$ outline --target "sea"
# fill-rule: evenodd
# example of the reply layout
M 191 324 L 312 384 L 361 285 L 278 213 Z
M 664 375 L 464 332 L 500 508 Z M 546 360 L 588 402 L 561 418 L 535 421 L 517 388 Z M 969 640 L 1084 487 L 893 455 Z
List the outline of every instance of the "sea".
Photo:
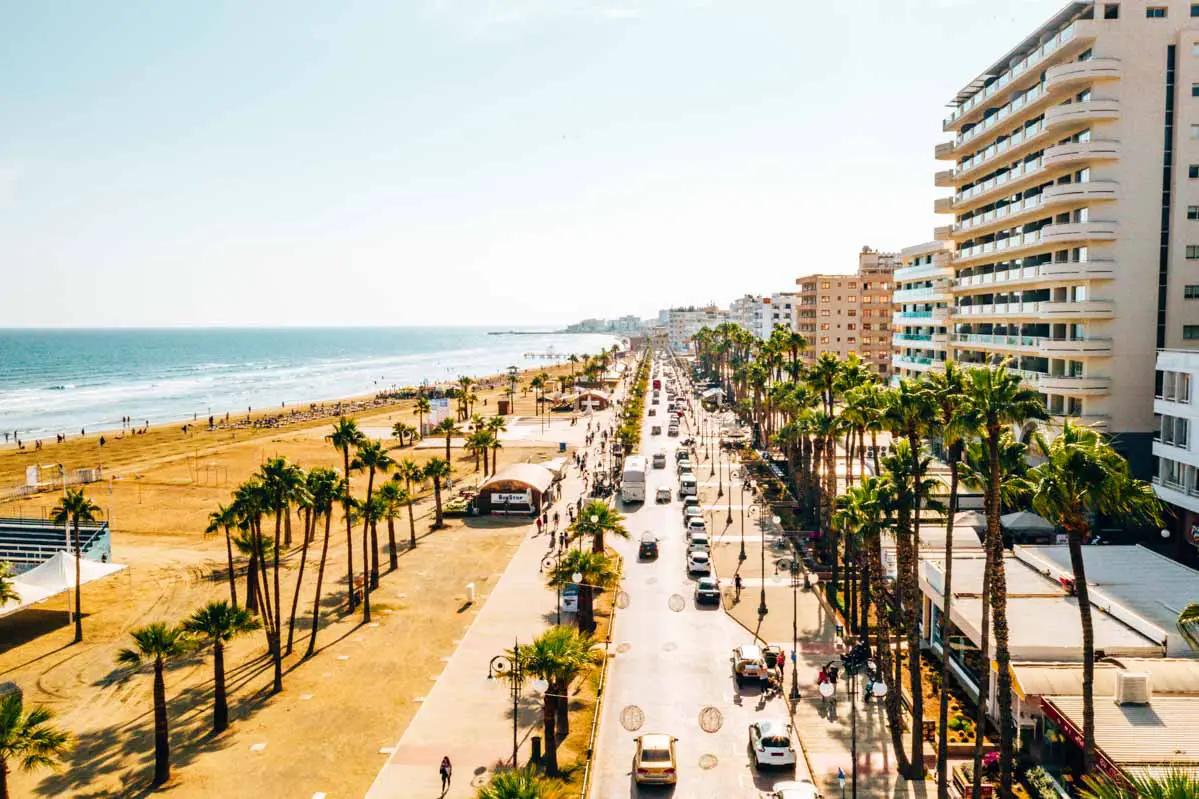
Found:
M 397 327 L 393 328 L 179 329 L 0 329 L 0 434 L 17 432 L 23 441 L 120 428 L 122 417 L 131 417 L 133 425 L 156 424 L 276 408 L 382 392 L 389 389 L 450 382 L 464 375 L 475 377 L 499 373 L 512 366 L 524 369 L 565 361 L 571 354 L 595 354 L 619 341 L 613 336 L 462 327 Z

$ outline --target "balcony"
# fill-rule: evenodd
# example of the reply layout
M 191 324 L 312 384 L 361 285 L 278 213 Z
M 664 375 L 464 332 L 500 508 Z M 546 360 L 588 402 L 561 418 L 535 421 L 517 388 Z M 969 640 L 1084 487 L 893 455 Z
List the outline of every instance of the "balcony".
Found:
M 971 217 L 951 226 L 951 238 L 962 239 L 968 234 L 973 236 L 1004 226 L 1015 226 L 1039 215 L 1046 215 L 1046 207 L 1098 201 L 1113 200 L 1117 198 L 1119 184 L 1114 181 L 1089 181 L 1079 183 L 1052 185 L 1039 194 Z
M 1021 186 L 1036 180 L 1044 180 L 1047 171 L 1040 157 L 1032 161 L 1022 163 L 1017 167 L 960 191 L 953 196 L 951 209 L 956 210 L 964 210 L 984 203 L 993 198 L 1012 194 Z
M 1098 81 L 1118 80 L 1122 78 L 1122 68 L 1120 60 L 1115 58 L 1094 58 L 1085 61 L 1057 64 L 1048 68 L 1045 73 L 1045 84 L 1048 91 L 1075 90 Z
M 954 344 L 961 347 L 976 347 L 981 349 L 1028 354 L 1041 354 L 1051 356 L 1096 357 L 1109 357 L 1111 353 L 1111 339 L 1099 337 L 1065 339 L 1057 339 L 1052 337 L 996 334 L 975 334 L 957 333 L 952 336 Z
M 1052 97 L 1044 86 L 1035 86 L 1019 98 L 1005 105 L 995 114 L 981 121 L 968 131 L 960 134 L 955 139 L 955 145 L 959 148 L 979 138 L 988 131 L 992 132 L 1002 124 L 1012 126 L 1045 108 L 1061 98 Z
M 1075 302 L 1065 301 L 1017 302 L 959 305 L 953 307 L 953 315 L 957 321 L 992 319 L 997 320 L 1027 319 L 1041 321 L 1052 321 L 1068 319 L 1096 319 L 1111 318 L 1114 313 L 1114 304 L 1108 300 L 1090 300 Z
M 1054 145 L 1045 149 L 1042 158 L 1046 167 L 1066 166 L 1089 161 L 1114 160 L 1120 158 L 1120 142 L 1112 140 L 1094 140 L 1086 142 L 1072 142 Z
M 954 269 L 945 258 L 943 263 L 921 264 L 921 265 L 896 269 L 893 276 L 895 284 L 911 281 L 929 279 L 953 278 L 956 274 Z
M 934 228 L 934 239 L 938 241 L 948 241 L 952 235 L 953 225 L 942 225 Z
M 950 301 L 950 290 L 948 286 L 934 286 L 909 289 L 894 290 L 892 301 L 896 304 L 925 304 L 946 303 Z
M 918 372 L 939 371 L 944 368 L 943 362 L 938 361 L 932 358 L 923 356 L 913 356 L 898 354 L 894 354 L 891 360 L 892 366 L 897 369 L 904 369 Z
M 955 184 L 955 169 L 937 171 L 934 176 L 934 185 L 938 187 L 953 187 Z
M 1042 240 L 1045 244 L 1054 245 L 1084 241 L 1111 241 L 1117 238 L 1117 223 L 1112 221 L 1090 221 L 1088 222 L 1047 225 L 1039 231 Z M 1077 186 L 1084 186 L 1087 184 L 1073 184 Z M 1111 183 L 1105 181 L 1100 183 Z
M 1120 117 L 1119 101 L 1113 100 L 1091 100 L 1055 106 L 1045 111 L 1045 122 L 1051 129 L 1073 124 L 1086 125 L 1097 122 L 1116 119 Z
M 1028 286 L 1087 280 L 1100 280 L 1113 279 L 1116 266 L 1114 261 L 1097 260 L 1093 261 L 1075 261 L 1016 268 L 985 274 L 956 277 L 955 286 L 958 290 L 977 288 Z
M 1072 425 L 1092 427 L 1102 432 L 1108 432 L 1110 428 L 1111 416 L 1104 414 L 1088 414 L 1068 415 L 1051 412 L 1049 419 L 1044 423 L 1050 428 L 1051 438 L 1054 429 L 1060 431 L 1065 421 L 1069 421 Z
M 934 200 L 934 213 L 952 213 L 953 209 L 954 197 L 941 197 Z
M 954 154 L 955 145 L 952 140 L 937 144 L 934 149 L 934 156 L 936 160 L 954 160 Z
M 1067 395 L 1098 394 L 1107 394 L 1110 390 L 1110 378 L 1102 376 L 1085 376 L 1053 375 L 1046 373 L 1010 368 L 1008 371 L 1019 376 L 1027 383 L 1041 391 Z
M 898 323 L 906 322 L 918 324 L 944 324 L 948 322 L 949 316 L 949 307 L 942 307 L 931 310 L 913 311 L 897 311 L 891 317 Z
M 892 343 L 899 347 L 912 347 L 939 350 L 947 347 L 949 342 L 949 334 L 944 333 L 936 334 L 923 334 L 895 333 L 892 338 Z
M 1007 253 L 1014 257 L 1016 252 L 1042 244 L 1040 231 L 1033 231 L 1028 233 L 1015 235 L 993 241 L 960 248 L 954 263 L 960 265 L 982 261 L 993 260 L 1001 253 Z
M 1102 180 L 1089 181 L 1049 186 L 1041 193 L 1045 204 L 1061 204 L 1113 200 L 1117 199 L 1119 185 L 1116 181 Z
M 1003 141 L 993 143 L 982 150 L 975 152 L 971 157 L 959 162 L 954 169 L 954 176 L 959 183 L 971 178 L 977 173 L 1001 161 L 1005 162 L 1013 160 L 1038 146 L 1045 144 L 1048 137 L 1049 128 L 1042 119 L 1036 123 L 1023 128 Z

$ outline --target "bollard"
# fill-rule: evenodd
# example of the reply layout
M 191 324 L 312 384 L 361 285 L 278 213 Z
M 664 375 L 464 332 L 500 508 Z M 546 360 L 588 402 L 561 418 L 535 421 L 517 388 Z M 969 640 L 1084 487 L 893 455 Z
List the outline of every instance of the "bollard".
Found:
M 542 758 L 541 746 L 542 738 L 539 736 L 532 736 L 531 740 L 532 756 L 531 762 L 536 763 L 540 763 Z
M 473 604 L 475 600 L 476 595 L 474 582 L 466 584 L 467 604 Z

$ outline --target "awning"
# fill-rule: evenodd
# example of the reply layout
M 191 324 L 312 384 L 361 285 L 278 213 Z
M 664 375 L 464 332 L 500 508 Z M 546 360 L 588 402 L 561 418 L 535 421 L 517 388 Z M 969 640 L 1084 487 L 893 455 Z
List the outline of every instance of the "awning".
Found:
M 75 588 L 75 555 L 60 551 L 38 566 L 13 578 L 11 583 L 19 598 L 16 602 L 10 602 L 0 605 L 0 618 Z M 126 568 L 123 564 L 104 563 L 83 557 L 80 569 L 80 581 L 84 584 L 103 578 Z
M 957 513 L 954 518 L 954 526 L 969 527 L 979 530 L 986 528 L 986 516 L 976 511 L 970 510 Z
M 523 463 L 517 463 L 508 465 L 487 479 L 480 487 L 480 491 L 500 490 L 512 484 L 519 484 L 543 494 L 554 481 L 554 473 L 544 465 Z
M 1051 532 L 1055 529 L 1054 525 L 1037 514 L 1027 511 L 1022 511 L 1001 516 L 1000 520 L 1002 529 L 1010 531 L 1039 532 Z

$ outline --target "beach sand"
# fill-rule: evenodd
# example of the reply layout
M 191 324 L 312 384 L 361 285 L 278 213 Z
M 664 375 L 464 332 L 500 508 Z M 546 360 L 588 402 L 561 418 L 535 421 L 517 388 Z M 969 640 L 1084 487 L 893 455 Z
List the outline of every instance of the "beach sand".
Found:
M 227 653 L 232 727 L 218 738 L 211 738 L 212 657 L 202 654 L 177 661 L 167 672 L 173 754 L 172 796 L 310 796 L 319 791 L 331 798 L 362 796 L 385 758 L 378 748 L 394 744 L 474 614 L 460 611 L 468 581 L 477 585 L 480 605 L 520 539 L 519 521 L 450 520 L 446 529 L 429 534 L 433 503 L 427 498 L 416 506 L 419 545 L 409 552 L 407 516 L 395 523 L 400 552 L 398 571 L 387 575 L 386 525 L 379 525 L 381 585 L 372 595 L 375 627 L 360 625 L 361 612 L 345 615 L 346 557 L 344 521 L 334 513 L 316 657 L 304 662 L 321 530 L 307 560 L 293 655 L 285 660 L 285 691 L 270 697 L 271 670 L 262 632 L 232 642 Z M 146 671 L 132 676 L 114 665 L 131 629 L 152 621 L 177 622 L 210 599 L 228 598 L 223 536 L 204 536 L 208 515 L 267 458 L 282 454 L 305 468 L 340 465 L 340 456 L 324 441 L 330 418 L 265 429 L 182 433 L 180 422 L 98 445 L 98 435 L 45 446 L 41 452 L 0 451 L 0 487 L 21 483 L 28 464 L 63 463 L 67 470 L 101 464 L 114 479 L 84 487 L 90 497 L 112 517 L 114 561 L 130 565 L 124 573 L 84 588 L 84 643 L 73 645 L 64 596 L 0 620 L 0 678 L 21 685 L 29 704 L 47 704 L 78 742 L 64 769 L 11 775 L 13 795 L 68 796 L 141 796 L 147 794 L 152 767 L 151 681 Z M 555 414 L 544 436 L 535 417 L 534 394 L 517 393 L 512 435 L 500 451 L 500 464 L 546 458 L 557 453 L 553 430 L 569 424 L 569 414 Z M 396 421 L 417 422 L 409 400 L 353 414 L 363 429 L 384 432 Z M 0 504 L 0 516 L 44 516 L 59 498 L 55 492 Z M 281 569 L 285 614 L 289 608 L 299 565 L 302 521 L 294 520 L 295 545 Z M 388 439 L 392 457 L 411 457 L 419 463 L 444 452 L 443 447 L 403 447 Z M 455 476 L 466 483 L 477 482 L 473 456 L 454 449 Z M 505 389 L 479 391 L 478 414 L 491 414 Z M 356 570 L 361 571 L 360 528 L 354 535 Z M 355 495 L 365 492 L 365 475 L 354 475 Z M 557 375 L 570 374 L 566 365 L 535 370 Z M 244 602 L 244 566 L 237 591 Z

